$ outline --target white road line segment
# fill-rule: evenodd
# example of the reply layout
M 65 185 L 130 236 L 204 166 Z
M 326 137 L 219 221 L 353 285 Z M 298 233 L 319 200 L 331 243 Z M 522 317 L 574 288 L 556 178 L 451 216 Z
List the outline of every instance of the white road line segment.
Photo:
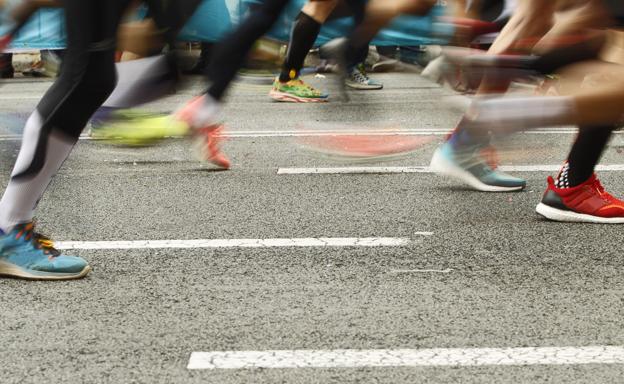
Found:
M 428 166 L 394 167 L 381 167 L 371 166 L 369 167 L 360 166 L 356 167 L 319 167 L 315 168 L 311 167 L 295 168 L 284 167 L 278 168 L 277 175 L 316 174 L 390 174 L 413 173 L 425 173 L 427 174 L 434 173 Z M 500 166 L 499 169 L 505 172 L 555 172 L 561 169 L 561 165 L 531 165 L 509 166 Z M 600 172 L 619 172 L 624 171 L 624 164 L 615 164 L 613 165 L 598 165 L 596 170 Z
M 128 241 L 59 241 L 54 246 L 60 250 L 108 250 L 131 249 L 187 249 L 210 248 L 263 248 L 286 247 L 396 247 L 409 245 L 414 241 L 410 238 L 378 237 L 354 238 L 337 238 L 322 237 L 318 238 L 285 238 L 263 239 L 208 239 L 186 240 L 150 240 Z M 414 236 L 432 236 L 433 232 L 416 232 Z
M 272 137 L 308 137 L 353 135 L 358 136 L 445 136 L 453 130 L 445 129 L 426 129 L 428 130 L 414 129 L 378 130 L 367 130 L 345 129 L 343 130 L 296 130 L 286 131 L 282 130 L 276 131 L 271 130 L 263 131 L 258 130 L 250 131 L 227 131 L 221 136 L 225 138 L 243 138 Z M 546 129 L 527 131 L 522 133 L 531 134 L 573 134 L 577 133 L 577 129 L 567 129 Z M 23 135 L 17 134 L 0 134 L 0 141 L 20 141 Z M 86 135 L 82 135 L 79 140 L 91 140 L 96 141 L 100 139 L 90 137 Z M 624 134 L 624 131 L 617 131 L 613 134 Z
M 624 346 L 587 346 L 585 347 L 533 347 L 511 348 L 444 348 L 422 349 L 336 350 L 287 350 L 208 352 L 192 352 L 187 368 L 192 370 L 205 369 L 211 370 L 220 369 L 243 369 L 262 368 L 266 369 L 309 368 L 351 368 L 376 367 L 484 366 L 570 365 L 591 364 L 624 364 Z
M 450 273 L 454 270 L 449 268 L 448 268 L 440 270 L 436 269 L 397 269 L 389 271 L 392 273 L 399 274 L 408 274 L 429 273 L 441 273 L 445 274 Z

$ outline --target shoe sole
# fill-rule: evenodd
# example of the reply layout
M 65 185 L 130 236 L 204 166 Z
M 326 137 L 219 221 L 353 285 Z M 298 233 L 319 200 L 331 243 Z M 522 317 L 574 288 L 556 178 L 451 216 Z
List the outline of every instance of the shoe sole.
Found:
M 588 223 L 599 224 L 624 224 L 624 218 L 605 218 L 596 216 L 558 209 L 547 205 L 543 203 L 539 203 L 536 208 L 536 212 L 540 215 L 550 220 L 560 222 Z
M 269 95 L 273 100 L 281 102 L 304 103 L 317 103 L 328 102 L 327 98 L 307 98 L 295 96 L 284 92 L 274 91 L 276 90 L 271 90 Z
M 348 81 L 345 85 L 350 88 L 357 90 L 379 90 L 383 89 L 383 85 L 371 86 L 362 85 L 358 83 L 350 83 Z
M 483 183 L 470 173 L 456 166 L 448 161 L 440 154 L 440 150 L 436 150 L 430 164 L 430 170 L 440 175 L 444 175 L 459 180 L 478 191 L 485 192 L 514 192 L 523 190 L 525 186 L 510 187 L 494 186 Z
M 84 278 L 91 270 L 91 266 L 86 266 L 84 269 L 77 273 L 58 273 L 37 271 L 25 269 L 6 262 L 0 262 L 0 276 L 16 278 L 28 280 L 40 280 L 44 281 L 63 280 L 72 280 Z

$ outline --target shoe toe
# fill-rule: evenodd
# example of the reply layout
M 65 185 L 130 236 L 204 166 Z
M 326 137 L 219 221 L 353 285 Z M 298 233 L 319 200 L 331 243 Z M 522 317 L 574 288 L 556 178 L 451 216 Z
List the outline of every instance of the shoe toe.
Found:
M 84 270 L 88 265 L 87 261 L 79 257 L 62 255 L 54 257 L 43 260 L 32 267 L 32 269 L 42 272 L 55 273 L 78 273 Z
M 486 176 L 484 181 L 486 184 L 499 186 L 512 188 L 519 187 L 524 188 L 526 185 L 526 180 L 519 178 L 497 171 L 493 171 L 493 172 Z

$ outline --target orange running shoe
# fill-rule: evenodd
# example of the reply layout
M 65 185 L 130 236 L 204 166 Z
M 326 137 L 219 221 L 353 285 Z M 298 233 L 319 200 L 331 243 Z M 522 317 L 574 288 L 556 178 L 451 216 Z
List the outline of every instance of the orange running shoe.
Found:
M 553 221 L 613 224 L 619 224 L 624 223 L 624 202 L 607 193 L 595 174 L 582 184 L 571 188 L 557 188 L 552 177 L 548 177 L 548 187 L 541 202 L 536 209 L 537 213 Z
M 215 124 L 210 126 L 193 130 L 193 135 L 199 147 L 202 158 L 224 169 L 228 169 L 232 166 L 230 161 L 221 151 L 220 147 L 224 139 L 223 134 L 224 126 Z
M 200 96 L 193 99 L 176 113 L 176 117 L 185 122 L 191 127 L 192 135 L 200 151 L 202 159 L 212 163 L 221 168 L 225 169 L 229 169 L 231 165 L 230 160 L 221 151 L 221 145 L 223 141 L 223 125 L 215 122 L 218 108 L 215 104 L 213 111 L 204 109 L 206 104 L 206 96 Z

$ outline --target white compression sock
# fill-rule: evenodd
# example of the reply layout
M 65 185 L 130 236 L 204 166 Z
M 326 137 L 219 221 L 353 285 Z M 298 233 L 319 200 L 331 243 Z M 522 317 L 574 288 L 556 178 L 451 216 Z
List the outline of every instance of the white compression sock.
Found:
M 102 107 L 125 108 L 151 101 L 159 97 L 168 92 L 171 85 L 162 81 L 163 78 L 172 73 L 172 69 L 165 55 L 159 55 L 151 57 L 117 63 L 116 66 L 118 74 L 118 83 L 113 92 L 103 104 Z
M 38 141 L 46 139 L 40 135 L 42 126 L 42 118 L 36 110 L 31 116 L 26 124 L 21 148 L 13 171 L 12 177 L 0 202 L 0 231 L 9 232 L 15 225 L 32 221 L 37 204 L 50 182 L 70 153 L 76 142 L 61 133 L 53 131 L 47 138 L 47 144 L 43 168 L 31 176 L 26 176 L 15 179 L 14 176 L 19 175 L 29 168 L 37 155 L 41 157 L 42 153 L 37 153 Z
M 221 109 L 220 103 L 216 100 L 209 94 L 205 94 L 201 99 L 201 103 L 198 107 L 192 121 L 193 127 L 202 127 L 210 125 L 217 123 L 220 117 Z
M 468 113 L 470 120 L 477 124 L 486 126 L 495 133 L 510 133 L 537 128 L 573 124 L 576 111 L 574 99 L 570 97 L 529 97 L 525 98 L 500 98 L 475 101 Z

